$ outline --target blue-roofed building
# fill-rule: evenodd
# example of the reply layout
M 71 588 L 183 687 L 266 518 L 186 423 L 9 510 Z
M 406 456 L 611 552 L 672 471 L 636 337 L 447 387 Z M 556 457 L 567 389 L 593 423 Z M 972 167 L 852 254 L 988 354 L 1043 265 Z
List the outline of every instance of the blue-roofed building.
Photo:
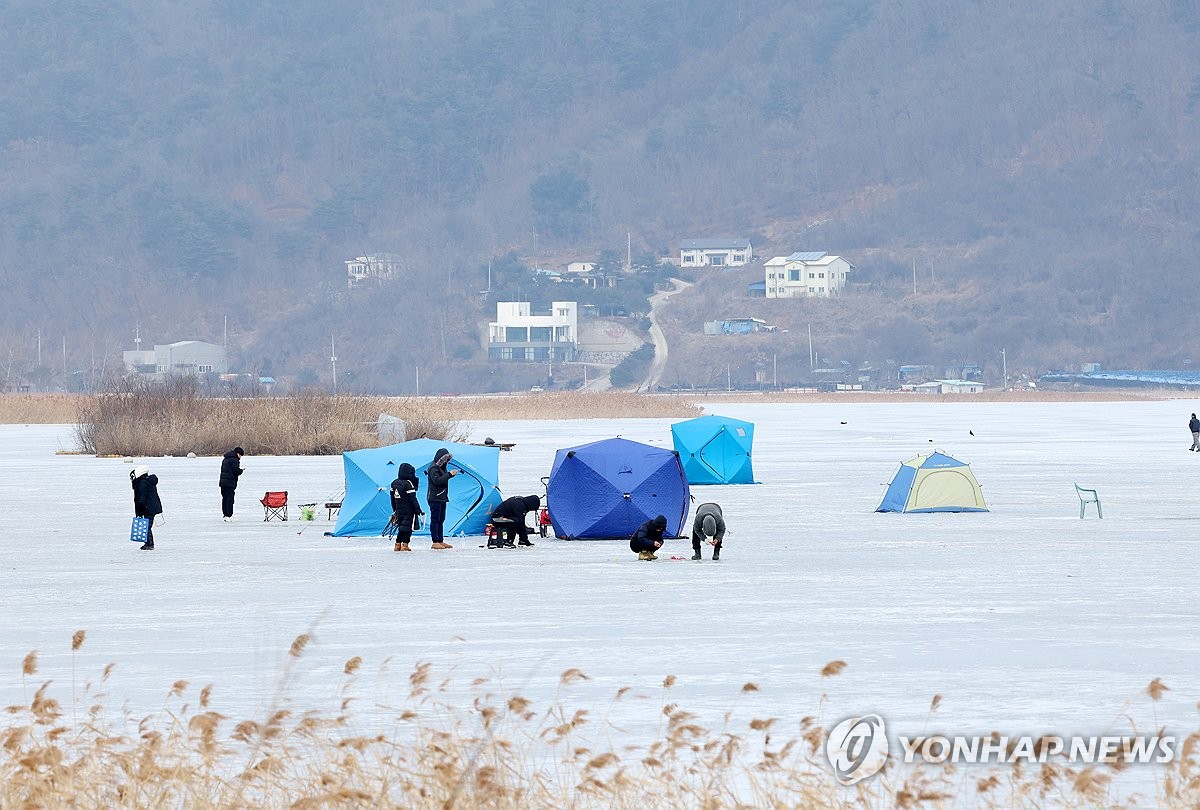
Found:
M 685 268 L 692 267 L 730 267 L 743 266 L 751 261 L 753 252 L 750 240 L 735 238 L 721 238 L 719 239 L 691 239 L 682 241 L 680 251 L 680 266 Z
M 767 261 L 764 266 L 765 282 L 765 297 L 770 298 L 813 297 L 829 297 L 839 294 L 845 289 L 848 277 L 854 267 L 844 258 L 819 251 L 795 252 L 787 256 L 778 256 Z

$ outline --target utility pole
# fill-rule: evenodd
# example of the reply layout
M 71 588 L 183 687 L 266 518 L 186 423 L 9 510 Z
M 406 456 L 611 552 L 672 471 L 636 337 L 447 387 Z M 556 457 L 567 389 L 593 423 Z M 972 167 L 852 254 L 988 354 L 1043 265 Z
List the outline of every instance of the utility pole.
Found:
M 40 367 L 42 366 L 42 340 L 40 327 L 37 331 L 37 366 Z
M 1003 391 L 1008 391 L 1008 379 L 1006 363 L 1006 351 L 1002 348 L 1001 352 L 1002 358 Z
M 337 378 L 336 363 L 337 361 L 334 337 L 331 333 L 331 355 L 332 377 L 332 391 L 335 396 L 337 393 Z
M 773 388 L 778 388 L 777 365 L 777 355 L 773 353 Z
M 628 272 L 632 269 L 631 250 L 631 233 L 627 232 L 627 254 L 626 271 Z
M 419 366 L 415 366 L 415 395 L 418 396 L 420 395 L 420 383 Z
M 65 378 L 67 374 L 67 356 L 66 339 L 64 334 L 62 341 L 63 370 L 64 378 Z
M 811 323 L 808 323 L 808 344 L 810 364 L 810 371 L 812 371 L 814 364 L 814 357 L 811 330 Z
M 917 273 L 915 256 L 912 261 L 913 288 L 913 295 L 917 294 Z
M 730 366 L 727 365 L 727 392 L 731 391 L 731 379 Z
M 227 349 L 228 341 L 227 343 L 228 331 L 228 317 L 226 314 L 223 318 L 223 347 Z

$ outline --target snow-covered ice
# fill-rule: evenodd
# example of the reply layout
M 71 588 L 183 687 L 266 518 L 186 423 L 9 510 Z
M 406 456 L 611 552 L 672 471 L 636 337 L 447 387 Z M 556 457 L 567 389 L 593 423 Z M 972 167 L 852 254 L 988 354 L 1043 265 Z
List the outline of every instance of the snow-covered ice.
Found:
M 126 539 L 133 507 L 126 462 L 55 453 L 72 445 L 70 427 L 0 426 L 0 469 L 4 512 L 0 567 L 0 706 L 28 698 L 19 670 L 26 651 L 39 650 L 39 674 L 65 688 L 71 677 L 70 635 L 83 628 L 88 637 L 75 662 L 80 681 L 115 661 L 107 698 L 135 715 L 159 710 L 174 680 L 214 685 L 214 707 L 234 718 L 258 717 L 275 702 L 289 643 L 311 627 L 315 639 L 298 663 L 283 698 L 299 709 L 332 708 L 346 659 L 362 655 L 357 722 L 388 729 L 418 661 L 461 683 L 488 676 L 538 703 L 564 699 L 558 676 L 574 666 L 592 678 L 570 687 L 569 703 L 609 711 L 635 737 L 662 719 L 637 701 L 612 704 L 621 686 L 659 701 L 663 677 L 678 676 L 669 698 L 715 727 L 732 707 L 745 716 L 780 718 L 779 734 L 795 734 L 800 718 L 822 709 L 831 719 L 877 711 L 894 732 L 1102 734 L 1165 724 L 1182 734 L 1195 729 L 1200 687 L 1200 541 L 1200 453 L 1191 453 L 1187 421 L 1195 401 L 1112 403 L 741 404 L 713 406 L 710 411 L 756 422 L 754 465 L 759 486 L 694 487 L 695 499 L 721 502 L 731 530 L 720 563 L 672 560 L 691 556 L 688 540 L 670 541 L 656 563 L 639 563 L 623 542 L 568 542 L 534 537 L 536 548 L 497 552 L 478 548 L 479 538 L 457 538 L 452 551 L 432 552 L 423 537 L 403 556 L 378 538 L 330 538 L 323 508 L 314 523 L 299 522 L 295 504 L 326 500 L 342 486 L 341 458 L 245 457 L 234 524 L 221 522 L 217 458 L 142 458 L 159 477 L 166 521 L 155 527 L 158 549 L 144 553 Z M 500 458 L 504 495 L 541 493 L 556 448 L 616 435 L 670 447 L 670 419 L 474 422 L 471 436 L 517 444 Z M 972 465 L 992 512 L 983 514 L 894 515 L 873 512 L 900 461 L 936 447 Z M 289 490 L 292 521 L 263 523 L 258 499 L 266 490 Z M 1099 489 L 1105 517 L 1081 519 L 1073 482 Z M 1141 692 L 1157 676 L 1173 690 L 1154 705 Z M 843 674 L 822 679 L 818 671 L 835 658 L 848 662 Z M 944 696 L 936 717 L 928 713 L 934 694 Z M 746 681 L 759 685 L 758 693 L 738 694 Z

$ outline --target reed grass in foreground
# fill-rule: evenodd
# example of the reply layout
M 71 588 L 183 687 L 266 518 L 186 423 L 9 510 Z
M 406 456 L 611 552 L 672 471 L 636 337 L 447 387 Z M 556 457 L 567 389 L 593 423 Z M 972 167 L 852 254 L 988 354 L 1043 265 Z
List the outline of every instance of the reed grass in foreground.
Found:
M 542 707 L 484 677 L 471 682 L 471 700 L 452 700 L 448 681 L 437 683 L 431 665 L 419 664 L 409 676 L 406 705 L 372 710 L 391 714 L 388 733 L 363 733 L 354 712 L 356 675 L 364 663 L 358 656 L 346 661 L 333 713 L 269 709 L 263 717 L 238 721 L 221 714 L 214 704 L 212 684 L 195 691 L 185 680 L 172 683 L 161 711 L 142 718 L 110 719 L 99 692 L 115 665 L 105 666 L 97 686 L 76 684 L 73 663 L 68 707 L 50 692 L 51 680 L 37 684 L 37 655 L 33 651 L 23 660 L 21 680 L 32 693 L 24 705 L 6 707 L 0 734 L 0 807 L 210 808 L 225 807 L 546 808 L 641 808 L 942 807 L 1126 807 L 1112 793 L 1113 769 L 1045 764 L 1032 769 L 931 767 L 902 771 L 890 764 L 881 774 L 850 788 L 837 785 L 823 756 L 825 695 L 814 695 L 814 714 L 798 721 L 755 716 L 755 684 L 731 687 L 730 709 L 721 728 L 707 728 L 671 699 L 675 678 L 668 677 L 648 695 L 621 688 L 613 701 L 637 701 L 658 720 L 659 733 L 652 740 L 630 740 L 616 727 L 595 719 L 605 707 L 570 708 L 571 685 L 588 677 L 574 668 L 561 674 L 558 700 Z M 1199 732 L 1181 746 L 1182 755 L 1162 772 L 1156 792 L 1137 803 L 1183 808 L 1200 803 Z M 293 668 L 311 639 L 306 633 L 293 641 L 279 685 L 284 693 Z M 835 677 L 846 665 L 838 660 L 825 667 L 819 677 Z M 83 645 L 85 633 L 77 630 L 72 639 L 72 656 Z

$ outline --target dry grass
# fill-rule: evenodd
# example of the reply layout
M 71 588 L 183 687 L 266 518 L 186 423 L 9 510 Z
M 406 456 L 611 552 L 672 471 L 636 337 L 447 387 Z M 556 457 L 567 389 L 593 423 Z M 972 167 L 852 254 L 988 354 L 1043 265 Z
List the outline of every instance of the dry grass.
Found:
M 7 707 L 0 731 L 0 807 L 213 808 L 291 807 L 476 808 L 654 808 L 935 807 L 948 806 L 1113 808 L 1126 805 L 1111 795 L 1116 766 L 1075 767 L 1054 762 L 1025 767 L 902 766 L 893 758 L 882 773 L 852 788 L 838 787 L 824 758 L 826 695 L 815 697 L 816 713 L 798 720 L 756 716 L 757 685 L 748 682 L 729 697 L 731 707 L 720 727 L 707 727 L 672 699 L 674 675 L 652 688 L 617 690 L 612 703 L 631 703 L 658 719 L 654 740 L 633 740 L 604 720 L 604 706 L 570 707 L 571 686 L 589 679 L 580 669 L 561 673 L 558 700 L 542 707 L 487 677 L 474 680 L 466 698 L 428 664 L 419 664 L 408 677 L 409 690 L 403 705 L 388 707 L 371 702 L 388 732 L 368 732 L 352 712 L 361 657 L 347 660 L 331 712 L 270 709 L 261 717 L 234 721 L 214 707 L 212 684 L 197 691 L 185 680 L 170 684 L 161 710 L 145 717 L 114 719 L 102 704 L 103 688 L 114 665 L 105 666 L 97 684 L 76 685 L 73 658 L 85 639 L 81 630 L 72 637 L 71 706 L 68 712 L 50 690 L 51 680 L 39 681 L 37 653 L 25 656 L 20 677 L 28 692 L 24 704 Z M 1145 803 L 1178 809 L 1200 804 L 1200 732 L 1182 742 L 1176 761 L 1163 767 Z M 304 633 L 292 643 L 279 685 L 282 693 L 312 637 Z M 835 677 L 846 665 L 838 660 L 821 669 L 820 678 Z M 1151 700 L 1165 688 L 1157 680 L 1145 691 Z
M 688 418 L 701 415 L 701 408 L 686 397 L 659 397 L 626 392 L 548 392 L 544 393 L 502 396 L 465 396 L 422 398 L 391 398 L 386 401 L 407 413 L 418 414 L 436 414 L 452 420 L 518 420 L 616 418 Z
M 218 455 L 237 445 L 256 455 L 327 455 L 379 445 L 376 421 L 387 405 L 382 398 L 331 395 L 315 391 L 277 398 L 226 399 L 202 396 L 189 378 L 180 378 L 163 385 L 125 384 L 105 393 L 80 399 L 76 425 L 78 451 L 100 455 Z M 458 440 L 464 429 L 452 420 L 423 416 L 408 421 L 408 436 Z M 393 415 L 405 419 L 405 413 L 392 411 Z
M 0 394 L 0 424 L 69 424 L 75 421 L 81 396 L 69 394 L 10 394 Z

